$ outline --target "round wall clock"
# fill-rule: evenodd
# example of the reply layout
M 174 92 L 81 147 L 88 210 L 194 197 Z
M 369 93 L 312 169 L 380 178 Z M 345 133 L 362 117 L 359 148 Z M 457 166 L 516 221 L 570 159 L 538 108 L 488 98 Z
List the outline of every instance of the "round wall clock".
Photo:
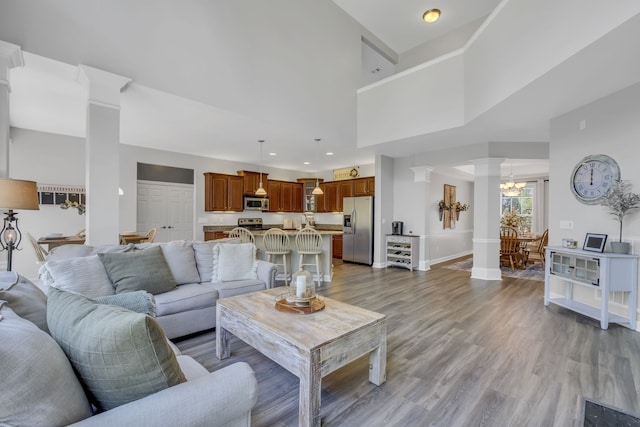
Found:
M 620 180 L 620 170 L 616 161 L 612 158 L 606 155 L 590 155 L 581 160 L 574 168 L 570 178 L 570 186 L 573 193 L 580 202 L 587 204 L 598 204 L 608 195 L 615 182 Z

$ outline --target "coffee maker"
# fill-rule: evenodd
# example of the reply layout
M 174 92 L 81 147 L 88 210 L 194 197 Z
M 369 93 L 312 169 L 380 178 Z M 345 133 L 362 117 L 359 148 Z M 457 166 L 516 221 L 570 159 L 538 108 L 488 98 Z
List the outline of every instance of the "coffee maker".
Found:
M 401 221 L 393 221 L 392 224 L 392 234 L 395 235 L 402 235 L 403 233 L 403 222 Z

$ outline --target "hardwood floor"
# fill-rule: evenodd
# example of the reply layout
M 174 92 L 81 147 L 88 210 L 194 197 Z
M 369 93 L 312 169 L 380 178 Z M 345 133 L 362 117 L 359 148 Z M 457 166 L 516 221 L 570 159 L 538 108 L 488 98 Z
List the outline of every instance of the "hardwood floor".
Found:
M 318 293 L 323 295 L 385 314 L 388 318 L 387 382 L 379 387 L 368 382 L 368 356 L 364 357 L 323 378 L 321 416 L 325 426 L 581 426 L 584 397 L 633 413 L 640 413 L 637 382 L 640 377 L 640 334 L 625 327 L 614 325 L 604 332 L 597 322 L 558 307 L 543 307 L 543 282 L 509 278 L 498 281 L 470 280 L 468 272 L 433 267 L 428 273 L 396 268 L 378 269 L 351 264 L 337 264 L 333 281 Z M 296 426 L 298 418 L 298 378 L 233 337 L 231 357 L 222 361 L 215 358 L 215 334 L 208 332 L 176 342 L 182 352 L 192 356 L 211 371 L 238 361 L 247 361 L 256 373 L 259 385 L 259 400 L 252 412 L 252 426 Z

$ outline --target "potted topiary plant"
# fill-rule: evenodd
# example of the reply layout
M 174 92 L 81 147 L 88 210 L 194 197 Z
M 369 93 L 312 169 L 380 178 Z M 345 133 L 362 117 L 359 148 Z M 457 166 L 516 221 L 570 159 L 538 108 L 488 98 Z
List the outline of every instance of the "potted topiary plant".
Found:
M 623 220 L 625 216 L 631 213 L 630 211 L 640 207 L 640 195 L 630 191 L 632 184 L 628 181 L 619 180 L 615 183 L 611 191 L 601 204 L 607 208 L 609 212 L 619 223 L 619 242 L 611 242 L 611 248 L 613 253 L 629 253 L 630 249 L 630 243 L 622 241 L 622 230 Z

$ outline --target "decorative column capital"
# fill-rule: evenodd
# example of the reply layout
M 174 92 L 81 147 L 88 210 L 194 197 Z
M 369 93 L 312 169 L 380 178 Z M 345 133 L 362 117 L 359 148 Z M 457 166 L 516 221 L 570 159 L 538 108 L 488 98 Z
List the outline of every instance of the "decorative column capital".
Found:
M 430 181 L 430 177 L 431 173 L 433 170 L 433 168 L 428 166 L 417 166 L 419 167 L 414 167 L 410 168 L 414 173 L 414 182 L 425 182 L 429 183 Z
M 132 79 L 125 77 L 92 67 L 80 64 L 78 67 L 78 71 L 76 80 L 86 88 L 88 93 L 88 102 L 105 107 L 116 109 L 120 109 L 120 94 L 126 90 L 132 81 Z
M 0 40 L 0 85 L 9 87 L 9 69 L 24 66 L 24 60 L 21 48 L 20 46 L 5 42 Z
M 24 60 L 21 48 L 20 46 L 16 45 L 6 42 L 0 40 L 0 58 L 6 59 L 8 68 L 20 67 L 24 66 Z

